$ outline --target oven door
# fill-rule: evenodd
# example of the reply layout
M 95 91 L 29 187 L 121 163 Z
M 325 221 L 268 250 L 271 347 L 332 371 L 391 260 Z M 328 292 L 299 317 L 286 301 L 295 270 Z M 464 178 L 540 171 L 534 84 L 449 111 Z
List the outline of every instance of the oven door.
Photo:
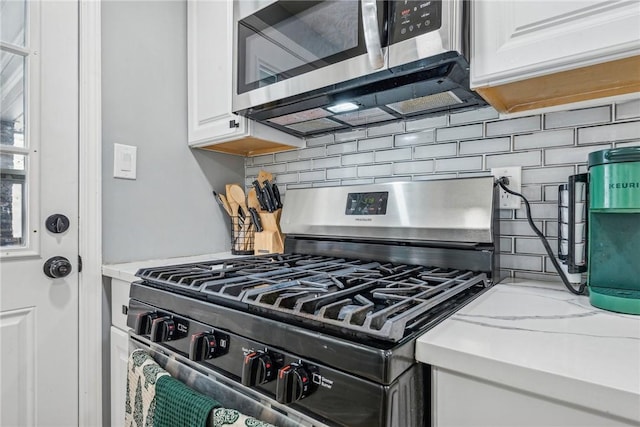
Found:
M 243 112 L 252 107 L 294 96 L 376 73 L 387 69 L 387 14 L 388 2 L 377 0 L 344 0 L 304 1 L 294 0 L 260 1 L 233 1 L 234 24 L 233 75 L 234 79 L 233 112 Z
M 157 363 L 174 377 L 193 389 L 218 401 L 223 407 L 235 409 L 244 414 L 280 427 L 329 427 L 324 424 L 275 401 L 257 392 L 188 359 L 139 335 L 129 332 L 129 352 L 139 349 L 143 349 L 154 358 Z

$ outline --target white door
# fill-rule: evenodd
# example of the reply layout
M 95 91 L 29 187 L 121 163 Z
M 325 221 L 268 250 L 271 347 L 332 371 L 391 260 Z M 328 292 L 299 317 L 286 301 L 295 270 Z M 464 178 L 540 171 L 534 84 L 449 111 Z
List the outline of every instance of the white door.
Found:
M 54 1 L 0 0 L 0 109 L 1 129 L 0 272 L 0 426 L 72 426 L 78 424 L 78 124 L 78 3 L 73 1 Z M 65 257 L 70 263 L 71 271 L 61 262 L 49 269 L 56 278 L 46 276 L 42 265 L 51 257 Z M 52 232 L 44 224 L 51 214 L 63 214 L 71 224 L 65 232 L 63 219 L 53 221 Z

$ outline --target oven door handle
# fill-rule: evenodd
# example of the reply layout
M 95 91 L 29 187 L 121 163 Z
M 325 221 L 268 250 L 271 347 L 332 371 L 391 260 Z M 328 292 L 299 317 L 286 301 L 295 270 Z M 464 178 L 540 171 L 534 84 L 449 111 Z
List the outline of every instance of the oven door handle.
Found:
M 383 67 L 384 63 L 384 56 L 381 44 L 377 14 L 377 9 L 376 0 L 361 0 L 361 5 L 364 37 L 368 55 L 369 63 L 373 69 L 379 69 Z

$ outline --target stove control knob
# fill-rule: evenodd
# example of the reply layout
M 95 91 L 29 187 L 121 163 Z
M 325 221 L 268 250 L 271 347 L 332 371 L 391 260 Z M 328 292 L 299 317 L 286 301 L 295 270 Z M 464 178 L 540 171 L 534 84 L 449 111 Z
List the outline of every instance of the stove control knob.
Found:
M 276 399 L 278 402 L 288 404 L 304 398 L 310 395 L 314 390 L 312 378 L 313 369 L 300 363 L 292 363 L 279 369 L 276 390 Z
M 158 318 L 159 314 L 155 312 L 142 312 L 136 316 L 134 330 L 136 334 L 141 335 L 149 335 L 151 332 L 152 321 Z
M 152 342 L 162 342 L 169 341 L 175 339 L 176 323 L 170 316 L 165 316 L 163 317 L 158 317 L 152 320 L 151 325 L 150 338 Z
M 190 347 L 189 348 L 189 359 L 195 361 L 203 361 L 221 356 L 227 353 L 229 348 L 229 336 L 219 332 L 209 331 L 211 332 L 203 332 L 191 335 Z
M 266 383 L 275 379 L 277 371 L 277 360 L 270 353 L 262 351 L 256 351 L 245 355 L 243 365 L 241 383 L 246 386 L 253 386 Z

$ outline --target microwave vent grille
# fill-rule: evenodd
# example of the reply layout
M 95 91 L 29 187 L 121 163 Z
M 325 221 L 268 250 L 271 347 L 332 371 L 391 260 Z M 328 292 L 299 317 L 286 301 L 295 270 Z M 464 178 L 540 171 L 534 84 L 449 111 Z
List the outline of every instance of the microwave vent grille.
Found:
M 320 119 L 311 120 L 303 122 L 291 124 L 285 127 L 300 132 L 314 132 L 336 128 L 344 126 L 342 124 L 327 118 L 318 118 Z
M 390 104 L 387 104 L 388 107 L 402 114 L 411 114 L 454 105 L 463 103 L 463 101 L 451 91 L 444 92 L 435 94 L 403 101 Z

